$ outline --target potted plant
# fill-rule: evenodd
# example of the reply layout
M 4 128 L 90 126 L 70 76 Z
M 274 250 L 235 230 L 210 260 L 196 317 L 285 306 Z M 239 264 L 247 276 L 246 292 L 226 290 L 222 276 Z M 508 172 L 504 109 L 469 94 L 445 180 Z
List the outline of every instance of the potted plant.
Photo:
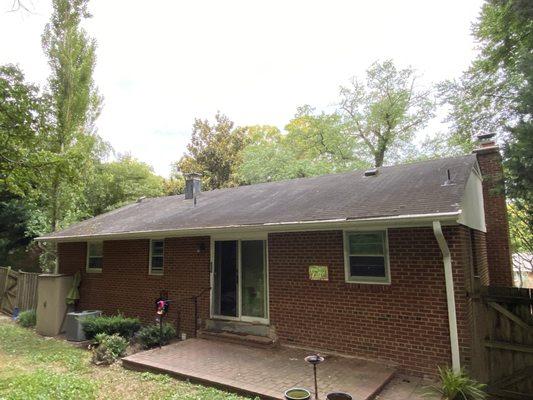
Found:
M 285 392 L 284 396 L 286 400 L 308 400 L 312 397 L 309 391 L 305 389 L 301 388 L 291 388 Z
M 463 369 L 457 373 L 447 367 L 442 368 L 438 367 L 439 375 L 439 385 L 429 387 L 429 392 L 433 394 L 436 393 L 440 394 L 442 400 L 483 400 L 487 398 L 487 394 L 483 390 L 486 385 L 482 384 L 471 378 L 468 375 Z

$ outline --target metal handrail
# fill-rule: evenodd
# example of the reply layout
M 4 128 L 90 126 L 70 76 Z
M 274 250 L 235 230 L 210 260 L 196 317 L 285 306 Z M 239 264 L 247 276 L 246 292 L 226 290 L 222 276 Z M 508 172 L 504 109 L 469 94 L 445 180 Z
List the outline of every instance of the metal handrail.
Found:
M 197 295 L 185 297 L 181 299 L 178 300 L 177 303 L 181 303 L 183 301 L 188 300 L 192 300 L 194 303 L 194 335 L 195 339 L 197 337 L 198 323 L 198 298 L 202 296 L 207 291 L 211 290 L 211 287 L 207 287 L 201 290 Z M 181 314 L 179 310 L 179 307 L 177 307 L 178 315 L 178 322 L 181 326 Z

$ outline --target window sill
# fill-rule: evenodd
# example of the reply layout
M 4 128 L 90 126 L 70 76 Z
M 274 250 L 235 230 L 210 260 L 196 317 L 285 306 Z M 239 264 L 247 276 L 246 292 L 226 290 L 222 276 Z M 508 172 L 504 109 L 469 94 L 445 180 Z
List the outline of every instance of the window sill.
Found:
M 87 273 L 102 273 L 102 269 L 88 268 L 86 270 Z
M 164 273 L 161 273 L 149 272 L 149 275 L 152 276 L 157 276 L 155 277 L 160 276 L 158 277 L 164 276 Z
M 384 281 L 370 280 L 359 280 L 356 278 L 354 279 L 347 279 L 346 278 L 345 283 L 352 284 L 359 284 L 378 285 L 383 285 L 387 286 L 391 285 L 391 281 L 389 280 Z

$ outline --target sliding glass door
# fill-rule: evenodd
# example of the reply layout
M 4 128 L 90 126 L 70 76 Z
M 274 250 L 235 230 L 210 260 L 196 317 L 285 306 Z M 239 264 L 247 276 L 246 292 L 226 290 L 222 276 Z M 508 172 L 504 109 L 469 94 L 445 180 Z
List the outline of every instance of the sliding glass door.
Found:
M 268 307 L 266 259 L 266 240 L 215 240 L 213 248 L 214 252 L 213 265 L 213 287 L 212 310 L 213 316 L 221 318 L 263 322 L 268 320 Z

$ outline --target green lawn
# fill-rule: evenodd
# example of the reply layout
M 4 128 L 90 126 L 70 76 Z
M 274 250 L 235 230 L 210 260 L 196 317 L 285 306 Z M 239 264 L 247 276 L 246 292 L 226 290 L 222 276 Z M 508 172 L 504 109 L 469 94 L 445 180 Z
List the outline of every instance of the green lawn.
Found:
M 241 400 L 245 398 L 215 389 L 191 384 L 162 375 L 136 372 L 123 369 L 119 363 L 109 367 L 95 366 L 90 363 L 90 353 L 72 346 L 64 341 L 40 337 L 32 330 L 17 326 L 5 318 L 0 317 L 0 400 L 25 400 L 29 399 L 50 400 L 119 399 L 140 399 L 169 400 L 173 399 L 194 400 L 218 399 L 225 400 Z

